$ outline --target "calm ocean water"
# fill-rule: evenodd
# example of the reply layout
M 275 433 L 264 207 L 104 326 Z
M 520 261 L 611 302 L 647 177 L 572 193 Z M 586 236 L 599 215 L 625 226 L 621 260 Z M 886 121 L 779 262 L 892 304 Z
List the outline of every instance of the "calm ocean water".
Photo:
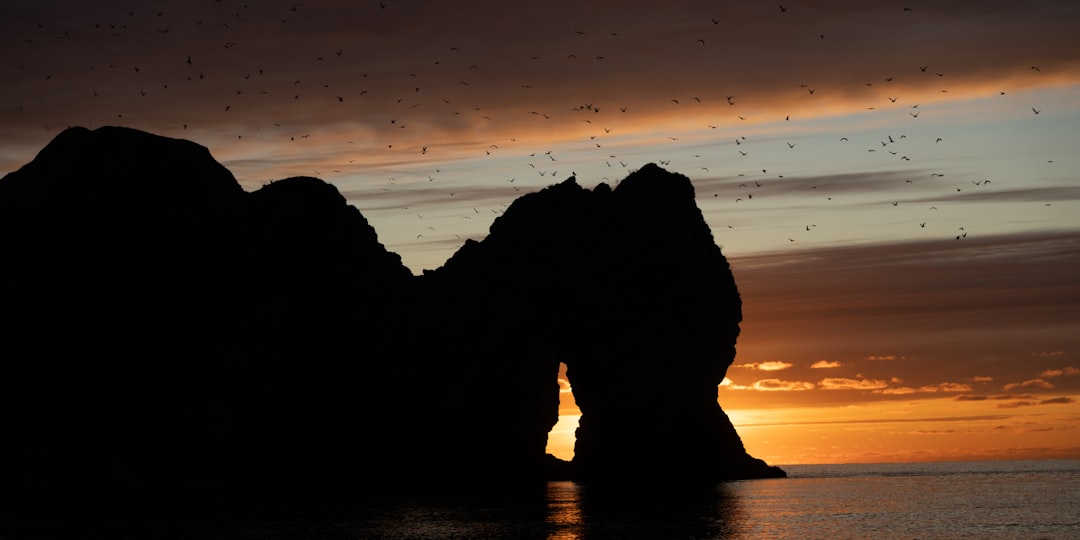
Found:
M 311 539 L 382 538 L 397 539 L 488 538 L 570 539 L 575 538 L 824 538 L 984 539 L 988 538 L 1047 539 L 1080 538 L 1080 461 L 1033 461 L 785 466 L 789 479 L 732 482 L 705 489 L 676 490 L 642 486 L 608 490 L 556 481 L 526 492 L 468 494 L 444 492 L 440 494 L 374 497 L 350 506 L 238 515 L 202 516 L 190 519 L 175 513 L 152 517 L 117 514 L 110 517 L 78 519 L 0 520 L 0 538 L 95 538 L 148 537 L 254 539 L 306 538 Z

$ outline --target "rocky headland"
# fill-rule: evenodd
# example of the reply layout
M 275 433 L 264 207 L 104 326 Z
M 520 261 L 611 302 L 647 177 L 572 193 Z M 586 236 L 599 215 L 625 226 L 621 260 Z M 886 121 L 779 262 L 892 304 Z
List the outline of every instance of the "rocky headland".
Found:
M 443 266 L 414 277 L 395 254 L 386 250 L 365 218 L 332 185 L 307 176 L 279 180 L 248 194 L 202 145 L 124 128 L 66 129 L 23 168 L 0 179 L 0 329 L 0 481 L 8 486 L 126 485 L 157 486 L 367 485 L 475 481 L 526 482 L 557 476 L 597 483 L 644 479 L 680 483 L 783 476 L 784 472 L 748 455 L 717 399 L 717 387 L 734 359 L 742 306 L 732 273 L 695 203 L 689 179 L 648 164 L 616 185 L 585 189 L 573 178 L 516 199 L 481 241 L 467 241 Z M 557 371 L 564 362 L 582 415 L 572 464 L 545 455 L 546 436 L 558 417 Z

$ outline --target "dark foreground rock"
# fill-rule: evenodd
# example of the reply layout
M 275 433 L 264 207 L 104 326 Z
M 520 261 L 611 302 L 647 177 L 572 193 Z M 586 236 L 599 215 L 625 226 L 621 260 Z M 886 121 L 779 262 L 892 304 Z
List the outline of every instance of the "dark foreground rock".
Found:
M 30 163 L 0 180 L 0 335 L 0 485 L 247 486 L 341 485 L 478 481 L 520 482 L 554 476 L 599 481 L 639 478 L 696 482 L 784 475 L 749 455 L 717 401 L 717 387 L 734 357 L 742 306 L 729 268 L 697 208 L 689 179 L 648 165 L 611 188 L 583 189 L 573 178 L 515 201 L 481 242 L 468 241 L 443 267 L 415 277 L 379 243 L 374 229 L 332 186 L 314 178 L 288 178 L 247 194 L 201 145 L 122 128 L 64 131 Z M 558 418 L 558 363 L 565 362 L 582 415 L 574 463 L 559 465 L 544 453 L 547 434 Z

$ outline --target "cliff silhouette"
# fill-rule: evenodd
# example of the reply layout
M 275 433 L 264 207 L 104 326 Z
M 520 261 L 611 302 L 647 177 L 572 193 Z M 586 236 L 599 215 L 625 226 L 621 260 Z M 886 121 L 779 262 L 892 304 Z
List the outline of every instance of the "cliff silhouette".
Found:
M 519 198 L 493 223 L 485 240 L 467 242 L 440 268 L 415 276 L 379 242 L 374 228 L 328 183 L 304 176 L 279 180 L 248 194 L 202 145 L 124 128 L 64 130 L 23 168 L 0 179 L 0 322 L 0 483 L 9 486 L 343 486 L 474 481 L 523 482 L 557 476 L 592 482 L 651 480 L 689 482 L 783 476 L 784 472 L 748 455 L 717 399 L 717 387 L 734 358 L 742 306 L 730 269 L 695 204 L 689 179 L 649 164 L 617 184 L 585 190 L 573 178 Z M 546 435 L 558 419 L 558 363 L 564 362 L 582 415 L 572 464 L 545 455 Z

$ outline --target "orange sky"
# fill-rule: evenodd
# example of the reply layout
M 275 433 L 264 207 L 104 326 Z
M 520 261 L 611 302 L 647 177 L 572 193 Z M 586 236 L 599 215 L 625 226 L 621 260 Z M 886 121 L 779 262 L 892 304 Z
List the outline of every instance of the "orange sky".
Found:
M 414 272 L 439 266 L 468 238 L 479 238 L 514 198 L 575 175 L 585 187 L 614 182 L 648 162 L 691 177 L 702 213 L 732 266 L 746 311 L 736 361 L 718 395 L 753 454 L 775 463 L 1053 456 L 1078 456 L 1080 293 L 1073 269 L 1080 267 L 1080 160 L 1073 147 L 1080 121 L 1080 54 L 1075 37 L 1080 5 L 1052 0 L 1025 2 L 785 2 L 786 12 L 763 2 L 525 2 L 424 0 L 259 2 L 201 0 L 145 6 L 113 1 L 43 0 L 0 4 L 0 174 L 19 168 L 65 126 L 123 125 L 203 143 L 247 190 L 290 175 L 317 176 L 336 185 Z
M 819 249 L 810 254 L 777 253 L 730 259 L 745 306 L 736 360 L 719 392 L 719 398 L 752 454 L 778 464 L 993 459 L 1080 458 L 1080 364 L 1074 360 L 1080 337 L 1075 330 L 1080 286 L 1074 272 L 1080 265 L 1080 237 L 1072 233 L 976 240 L 958 248 L 953 241 Z M 570 457 L 577 411 L 564 393 L 563 417 L 549 443 L 549 450 Z

